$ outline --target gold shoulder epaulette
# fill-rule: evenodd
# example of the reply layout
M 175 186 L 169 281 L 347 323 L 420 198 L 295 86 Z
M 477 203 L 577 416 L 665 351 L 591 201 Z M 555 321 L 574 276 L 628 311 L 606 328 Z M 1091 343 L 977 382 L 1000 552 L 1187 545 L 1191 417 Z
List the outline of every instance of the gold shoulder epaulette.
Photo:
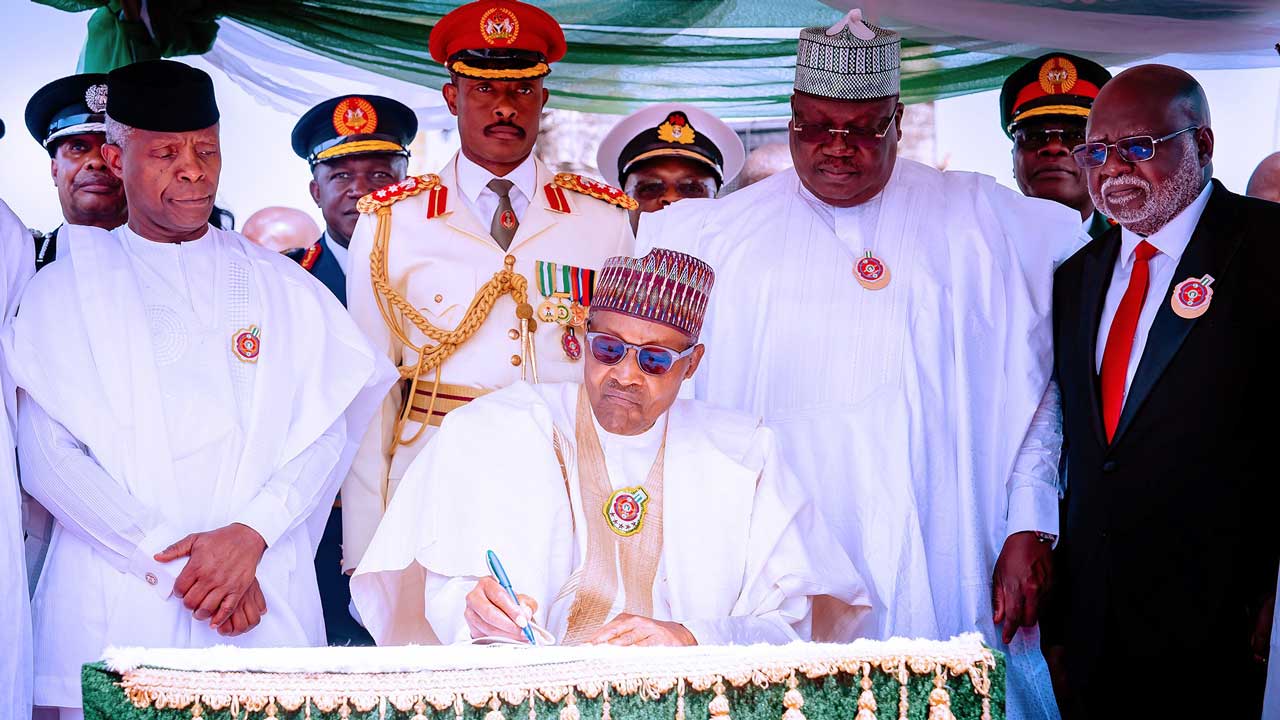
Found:
M 596 198 L 627 210 L 634 210 L 638 208 L 638 202 L 621 190 L 595 180 L 571 173 L 559 173 L 554 177 L 554 182 L 557 186 Z
M 434 174 L 428 174 L 419 176 L 413 176 L 379 189 L 361 198 L 357 204 L 357 210 L 362 213 L 374 212 L 380 208 L 389 206 L 403 199 L 417 195 L 440 185 L 440 177 Z

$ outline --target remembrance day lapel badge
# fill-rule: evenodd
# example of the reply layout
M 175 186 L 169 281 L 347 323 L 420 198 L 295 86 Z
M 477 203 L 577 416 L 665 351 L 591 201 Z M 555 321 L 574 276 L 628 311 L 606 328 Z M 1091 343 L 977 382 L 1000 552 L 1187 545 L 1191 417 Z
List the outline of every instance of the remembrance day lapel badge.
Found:
M 260 336 L 260 330 L 257 325 L 251 325 L 247 328 L 244 328 L 236 332 L 233 337 L 233 352 L 240 361 L 247 363 L 256 363 L 259 355 L 261 345 Z
M 1189 278 L 1175 286 L 1170 301 L 1173 311 L 1180 317 L 1187 319 L 1198 318 L 1208 310 L 1214 292 L 1211 286 L 1214 281 L 1213 276 L 1205 274 L 1202 278 Z
M 863 287 L 869 290 L 878 290 L 888 286 L 890 279 L 890 271 L 883 261 L 875 256 L 872 251 L 866 250 L 864 256 L 858 259 L 854 266 L 854 275 L 857 282 Z
M 626 487 L 615 491 L 610 497 L 603 508 L 604 514 L 613 532 L 622 537 L 627 537 L 637 534 L 642 528 L 649 497 L 642 487 Z

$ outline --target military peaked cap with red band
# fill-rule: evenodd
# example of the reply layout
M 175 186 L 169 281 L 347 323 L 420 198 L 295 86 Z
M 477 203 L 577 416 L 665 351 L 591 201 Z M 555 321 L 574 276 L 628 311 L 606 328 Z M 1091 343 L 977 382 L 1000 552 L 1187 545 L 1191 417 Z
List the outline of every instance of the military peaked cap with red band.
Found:
M 1019 122 L 1038 117 L 1068 117 L 1087 118 L 1094 100 L 1102 86 L 1112 77 L 1105 67 L 1087 59 L 1064 53 L 1051 53 L 1030 61 L 1009 76 L 1003 84 L 1000 100 L 1002 126 L 1010 137 Z
M 517 0 L 477 0 L 460 6 L 443 17 L 429 33 L 429 50 L 432 58 L 460 76 L 476 79 L 511 80 L 538 78 L 550 73 L 550 64 L 561 59 L 566 52 L 566 41 L 559 23 L 550 15 L 536 6 Z
M 374 153 L 409 155 L 408 147 L 417 133 L 418 123 L 416 116 L 409 107 L 393 99 L 374 95 L 345 95 L 329 99 L 315 106 L 302 116 L 292 131 L 291 142 L 294 153 L 314 164 L 342 157 Z

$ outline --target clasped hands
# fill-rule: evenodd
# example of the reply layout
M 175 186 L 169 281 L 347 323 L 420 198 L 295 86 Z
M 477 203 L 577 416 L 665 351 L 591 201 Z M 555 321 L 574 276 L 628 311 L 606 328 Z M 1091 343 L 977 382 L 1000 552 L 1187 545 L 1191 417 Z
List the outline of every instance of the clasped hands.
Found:
M 522 630 L 531 620 L 538 606 L 534 599 L 526 595 L 518 595 L 518 605 L 492 576 L 481 579 L 467 595 L 464 616 L 473 638 L 488 637 L 501 637 L 524 642 Z M 679 623 L 662 621 L 629 614 L 621 614 L 607 623 L 589 640 L 588 644 L 607 644 L 621 646 L 696 645 L 697 641 L 689 630 Z
M 265 599 L 256 577 L 257 566 L 266 548 L 266 543 L 256 531 L 246 525 L 235 523 L 211 531 L 189 534 L 154 556 L 156 562 L 170 562 L 183 557 L 190 558 L 174 583 L 173 594 L 192 612 L 196 620 L 206 621 L 223 636 L 230 637 L 240 635 L 257 626 L 267 610 Z

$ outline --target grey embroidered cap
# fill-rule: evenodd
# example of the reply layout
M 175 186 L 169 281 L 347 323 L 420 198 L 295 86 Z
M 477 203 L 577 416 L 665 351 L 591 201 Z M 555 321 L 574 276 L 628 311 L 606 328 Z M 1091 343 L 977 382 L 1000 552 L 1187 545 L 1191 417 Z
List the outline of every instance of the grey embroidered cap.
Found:
M 863 22 L 860 9 L 853 9 L 831 28 L 811 27 L 801 31 L 797 50 L 795 90 L 822 97 L 845 100 L 866 100 L 896 95 L 900 93 L 900 34 Z

